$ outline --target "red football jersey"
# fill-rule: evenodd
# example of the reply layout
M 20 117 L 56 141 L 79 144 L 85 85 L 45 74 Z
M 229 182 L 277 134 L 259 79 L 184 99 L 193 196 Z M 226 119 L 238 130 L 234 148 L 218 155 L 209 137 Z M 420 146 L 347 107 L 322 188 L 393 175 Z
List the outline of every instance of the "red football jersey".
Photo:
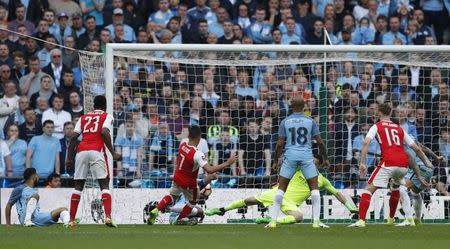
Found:
M 104 149 L 104 142 L 102 136 L 102 128 L 107 128 L 111 131 L 113 124 L 113 118 L 105 112 L 101 111 L 96 111 L 83 115 L 78 121 L 75 127 L 75 132 L 82 135 L 82 139 L 78 146 L 78 152 L 83 151 L 93 150 L 102 152 Z
M 367 137 L 372 138 L 372 140 L 375 136 L 380 146 L 382 157 L 382 162 L 379 164 L 386 167 L 394 166 L 403 167 L 408 167 L 408 161 L 407 156 L 404 149 L 404 141 L 409 147 L 414 143 L 411 137 L 397 124 L 391 121 L 381 120 L 370 128 Z
M 194 189 L 197 188 L 197 180 L 198 172 L 199 168 L 207 164 L 207 161 L 204 154 L 193 146 L 188 145 L 188 142 L 183 142 L 180 146 L 178 153 L 177 167 L 176 167 L 173 180 L 179 187 L 187 189 L 188 188 Z

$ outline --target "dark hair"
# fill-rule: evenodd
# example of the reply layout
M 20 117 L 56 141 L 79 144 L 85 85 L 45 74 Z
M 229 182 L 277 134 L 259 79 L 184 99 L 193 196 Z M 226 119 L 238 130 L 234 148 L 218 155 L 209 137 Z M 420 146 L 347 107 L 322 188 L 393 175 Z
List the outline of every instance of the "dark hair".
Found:
M 13 58 L 18 57 L 22 58 L 23 60 L 24 56 L 24 53 L 21 51 L 14 51 L 12 54 L 12 56 Z
M 71 121 L 66 121 L 68 122 L 65 122 L 63 126 L 64 128 L 69 125 L 73 125 L 75 124 Z
M 54 125 L 54 121 L 52 120 L 45 120 L 43 123 L 42 127 L 43 125 L 43 127 L 47 125 L 47 124 L 51 124 Z
M 60 175 L 56 173 L 54 173 L 50 174 L 47 178 L 47 183 L 51 183 L 52 180 L 56 178 L 60 178 Z
M 34 56 L 31 56 L 27 59 L 30 61 L 39 61 L 39 58 L 37 56 L 33 55 Z
M 73 71 L 69 70 L 70 69 L 66 69 L 64 70 L 63 70 L 62 74 L 64 77 L 64 74 L 74 74 Z
M 90 15 L 88 15 L 85 20 L 87 21 L 89 19 L 94 19 L 95 22 L 96 20 L 96 18 L 94 16 Z
M 201 137 L 201 130 L 199 126 L 195 125 L 189 127 L 189 138 L 192 139 L 196 139 Z
M 56 94 L 53 99 L 54 100 L 57 98 L 63 100 L 64 100 L 64 95 L 59 93 L 60 94 Z
M 392 109 L 389 103 L 385 102 L 387 103 L 384 103 L 380 104 L 378 108 L 380 112 L 384 115 L 390 115 L 392 110 Z
M 105 111 L 106 111 L 107 103 L 106 97 L 102 95 L 97 95 L 96 97 L 95 95 L 94 102 L 94 107 L 95 109 L 99 109 Z
M 25 170 L 23 174 L 23 179 L 26 181 L 30 179 L 33 175 L 37 174 L 37 172 L 35 168 L 29 168 L 25 169 Z

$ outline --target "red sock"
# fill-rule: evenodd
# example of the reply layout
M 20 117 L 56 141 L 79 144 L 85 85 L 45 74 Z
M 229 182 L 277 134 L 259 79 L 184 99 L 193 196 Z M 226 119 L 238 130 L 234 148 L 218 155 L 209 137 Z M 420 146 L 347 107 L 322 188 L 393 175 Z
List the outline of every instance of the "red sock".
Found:
M 71 196 L 70 213 L 70 221 L 74 221 L 76 216 L 78 205 L 80 201 L 81 197 L 81 192 L 79 191 L 74 191 Z
M 112 200 L 110 192 L 107 190 L 102 190 L 102 200 L 104 208 L 106 218 L 111 218 L 111 210 Z
M 359 206 L 359 219 L 366 221 L 366 215 L 369 208 L 372 195 L 368 193 L 363 193 L 361 196 L 361 198 Z
M 395 191 L 391 191 L 391 193 L 389 201 L 390 211 L 389 216 L 390 218 L 394 218 L 396 210 L 397 210 L 398 202 L 399 202 L 400 194 L 399 190 L 393 190 Z
M 179 216 L 178 215 L 178 220 L 180 220 L 180 219 L 188 217 L 191 212 L 193 208 L 190 204 L 186 204 L 183 208 Z
M 173 203 L 173 199 L 171 195 L 167 195 L 165 196 L 164 196 L 158 204 L 157 209 L 162 212 L 164 212 L 167 206 L 171 205 Z

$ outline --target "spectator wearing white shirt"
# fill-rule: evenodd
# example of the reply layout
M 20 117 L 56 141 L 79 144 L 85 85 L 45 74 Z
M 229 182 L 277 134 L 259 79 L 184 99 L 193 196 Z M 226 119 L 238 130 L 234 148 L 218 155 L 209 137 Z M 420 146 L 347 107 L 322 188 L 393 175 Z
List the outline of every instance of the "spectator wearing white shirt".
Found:
M 14 82 L 11 80 L 5 83 L 4 86 L 5 93 L 4 97 L 0 99 L 0 127 L 3 127 L 9 116 L 12 113 L 18 109 L 18 101 L 20 97 L 16 94 L 17 91 Z
M 47 120 L 52 120 L 54 123 L 54 130 L 53 137 L 60 139 L 64 137 L 64 123 L 68 122 L 72 120 L 70 113 L 67 112 L 63 110 L 64 100 L 64 96 L 58 94 L 54 98 L 52 102 L 53 107 L 43 112 L 42 117 L 42 121 L 44 122 Z

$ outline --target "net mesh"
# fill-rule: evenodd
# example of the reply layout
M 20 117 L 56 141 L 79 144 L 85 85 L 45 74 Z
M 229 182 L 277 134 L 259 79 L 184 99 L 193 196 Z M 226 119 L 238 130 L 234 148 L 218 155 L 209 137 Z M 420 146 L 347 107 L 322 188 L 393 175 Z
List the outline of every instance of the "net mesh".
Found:
M 122 153 L 123 161 L 115 164 L 115 187 L 160 188 L 170 188 L 179 143 L 187 137 L 187 126 L 196 124 L 201 127 L 204 139 L 199 148 L 208 155 L 211 164 L 223 163 L 231 152 L 239 153 L 239 161 L 233 166 L 218 173 L 219 178 L 211 183 L 213 188 L 235 188 L 241 190 L 222 200 L 221 207 L 236 199 L 269 189 L 277 182 L 277 173 L 270 170 L 273 159 L 280 121 L 292 112 L 288 103 L 293 96 L 301 95 L 306 101 L 305 114 L 310 116 L 318 123 L 329 152 L 330 168 L 321 171 L 336 189 L 340 189 L 356 203 L 359 201 L 356 189 L 364 188 L 368 177 L 380 160 L 378 146 L 374 144 L 370 146 L 367 162 L 369 175 L 359 175 L 358 164 L 363 138 L 372 124 L 378 120 L 378 105 L 385 102 L 392 102 L 394 109 L 394 119 L 419 142 L 425 145 L 444 158 L 444 163 L 437 164 L 431 179 L 433 190 L 424 192 L 426 203 L 425 218 L 437 220 L 436 206 L 444 207 L 447 211 L 439 210 L 439 214 L 448 219 L 448 203 L 443 205 L 431 204 L 430 197 L 446 194 L 450 141 L 447 130 L 449 116 L 448 87 L 450 60 L 450 53 L 369 53 L 339 52 L 326 53 L 285 51 L 281 52 L 236 52 L 114 50 L 114 99 L 108 101 L 113 102 L 115 123 L 114 134 L 115 147 Z M 83 74 L 83 84 L 86 111 L 91 109 L 93 96 L 105 93 L 104 81 L 105 69 L 103 55 L 83 54 L 80 57 Z M 351 218 L 336 199 L 327 200 L 327 207 L 341 206 L 340 210 L 323 208 L 322 215 L 327 218 Z M 255 208 L 251 211 L 231 214 L 227 218 L 254 218 L 267 210 Z M 375 210 L 371 210 L 372 218 L 379 218 Z M 311 209 L 304 208 L 307 219 Z M 378 200 L 386 204 L 386 195 Z

